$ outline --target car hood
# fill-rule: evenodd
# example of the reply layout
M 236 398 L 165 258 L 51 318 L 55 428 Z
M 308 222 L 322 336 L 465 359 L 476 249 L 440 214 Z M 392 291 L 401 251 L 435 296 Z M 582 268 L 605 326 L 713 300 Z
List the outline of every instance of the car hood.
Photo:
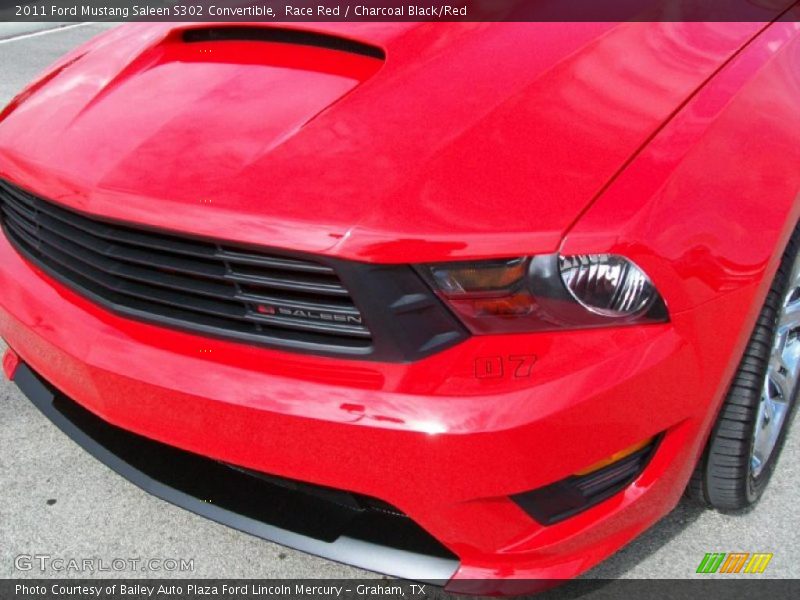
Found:
M 617 172 L 679 106 L 764 25 L 756 23 L 639 23 L 302 24 L 302 31 L 248 24 L 233 33 L 220 25 L 133 24 L 119 27 L 64 58 L 9 106 L 0 118 L 0 175 L 54 201 L 98 215 L 214 237 L 381 262 L 423 261 L 525 254 L 555 250 L 567 229 Z

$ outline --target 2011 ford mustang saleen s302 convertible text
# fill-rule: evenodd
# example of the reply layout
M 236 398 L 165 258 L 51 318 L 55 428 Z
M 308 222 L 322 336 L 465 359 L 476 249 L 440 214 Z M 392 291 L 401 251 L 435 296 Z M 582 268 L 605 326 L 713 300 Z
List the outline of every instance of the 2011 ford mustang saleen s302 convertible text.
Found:
M 537 580 L 570 578 L 595 565 L 670 511 L 685 491 L 710 507 L 736 509 L 756 503 L 772 475 L 790 422 L 800 369 L 800 168 L 800 27 L 787 18 L 771 22 L 512 23 L 132 24 L 111 30 L 61 59 L 0 114 L 0 333 L 9 345 L 4 372 L 69 436 L 122 475 L 160 496 L 216 520 L 296 548 L 396 576 L 448 582 L 449 590 L 480 580 Z

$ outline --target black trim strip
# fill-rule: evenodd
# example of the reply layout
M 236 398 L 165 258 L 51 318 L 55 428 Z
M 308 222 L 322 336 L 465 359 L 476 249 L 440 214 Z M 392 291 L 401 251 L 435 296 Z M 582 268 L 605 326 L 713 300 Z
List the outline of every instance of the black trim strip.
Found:
M 455 557 L 432 556 L 343 535 L 337 535 L 329 530 L 318 536 L 335 540 L 326 541 L 277 527 L 194 496 L 153 477 L 129 463 L 111 450 L 116 444 L 125 443 L 124 436 L 139 438 L 143 443 L 168 448 L 171 452 L 187 455 L 196 461 L 204 461 L 213 468 L 238 472 L 220 463 L 148 440 L 109 424 L 59 393 L 22 362 L 15 372 L 14 382 L 39 410 L 63 432 L 98 460 L 140 488 L 162 499 L 200 515 L 244 532 L 302 551 L 362 568 L 402 578 L 443 585 L 455 574 L 459 563 Z M 318 496 L 333 498 L 341 505 L 335 526 L 350 528 L 350 519 L 340 512 L 353 511 L 356 515 L 360 509 L 340 500 L 346 493 L 328 489 Z M 151 470 L 158 472 L 170 468 L 169 462 L 150 461 Z M 380 537 L 384 532 L 378 530 L 368 521 L 365 527 L 355 528 Z M 299 489 L 299 493 L 312 486 L 298 483 L 287 487 Z M 406 521 L 421 531 L 412 521 L 398 513 L 392 518 Z M 429 547 L 440 546 L 436 551 L 441 553 L 442 547 L 430 537 Z M 93 420 L 106 429 L 99 432 L 93 430 L 97 425 Z M 403 543 L 409 543 L 408 537 Z

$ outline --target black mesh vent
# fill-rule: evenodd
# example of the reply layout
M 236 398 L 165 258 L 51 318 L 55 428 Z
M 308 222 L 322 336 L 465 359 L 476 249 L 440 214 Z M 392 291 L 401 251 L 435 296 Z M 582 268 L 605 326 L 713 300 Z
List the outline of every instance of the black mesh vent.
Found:
M 95 301 L 125 315 L 210 334 L 292 348 L 365 355 L 372 350 L 372 336 L 359 311 L 333 267 L 307 259 L 156 232 L 92 218 L 55 205 L 0 180 L 0 214 L 7 237 L 21 253 L 62 283 Z

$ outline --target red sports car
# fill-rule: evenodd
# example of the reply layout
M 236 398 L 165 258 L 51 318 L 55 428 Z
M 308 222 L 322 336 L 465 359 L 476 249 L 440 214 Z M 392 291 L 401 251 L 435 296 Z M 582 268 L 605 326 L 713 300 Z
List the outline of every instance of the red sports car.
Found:
M 138 485 L 189 510 L 285 545 L 394 576 L 448 583 L 448 590 L 517 591 L 583 573 L 668 513 L 685 492 L 714 509 L 739 509 L 757 502 L 773 473 L 790 423 L 800 372 L 800 24 L 786 16 L 773 22 L 132 24 L 109 31 L 60 60 L 0 113 L 0 333 L 9 345 L 4 371 L 45 414 L 86 450 Z

